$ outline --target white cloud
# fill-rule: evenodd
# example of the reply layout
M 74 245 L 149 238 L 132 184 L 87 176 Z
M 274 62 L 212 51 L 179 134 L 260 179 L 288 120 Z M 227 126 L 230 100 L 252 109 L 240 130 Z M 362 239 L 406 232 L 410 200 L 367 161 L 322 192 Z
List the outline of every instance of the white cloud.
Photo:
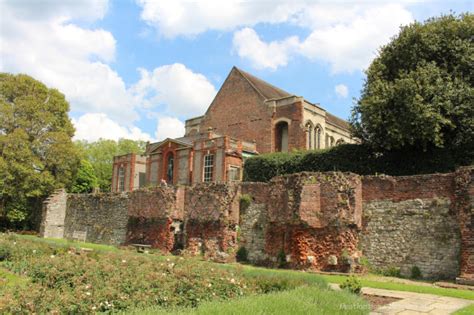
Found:
M 185 126 L 183 122 L 176 118 L 172 117 L 159 117 L 156 131 L 155 136 L 159 142 L 167 138 L 176 138 L 184 136 L 185 130 Z
M 375 56 L 379 47 L 388 42 L 390 38 L 398 32 L 400 26 L 410 23 L 413 19 L 412 14 L 400 5 L 395 5 L 389 4 L 368 9 L 346 22 L 341 22 L 314 30 L 301 44 L 301 53 L 308 58 L 320 60 L 329 63 L 333 72 L 350 72 L 365 69 L 370 63 Z
M 141 78 L 131 89 L 136 98 L 139 99 L 143 106 L 150 108 L 157 107 L 164 104 L 166 113 L 171 115 L 178 116 L 184 115 L 188 117 L 195 115 L 202 115 L 205 111 L 216 94 L 215 88 L 203 74 L 196 73 L 189 69 L 185 65 L 178 63 L 167 65 L 156 68 L 152 71 L 148 71 L 140 68 Z
M 136 140 L 152 141 L 150 135 L 142 131 L 137 127 L 133 126 L 129 127 L 124 127 L 113 121 L 103 113 L 87 113 L 76 119 L 71 119 L 76 129 L 74 140 L 80 140 L 95 141 L 101 138 L 106 139 L 117 140 L 121 138 Z
M 342 84 L 337 84 L 334 89 L 336 94 L 340 97 L 345 98 L 348 96 L 348 87 L 346 85 Z
M 377 49 L 397 33 L 400 25 L 412 22 L 413 17 L 406 7 L 409 3 L 420 1 L 413 0 L 399 1 L 395 4 L 391 1 L 366 1 L 352 2 L 342 1 L 320 2 L 308 0 L 292 1 L 288 0 L 270 1 L 209 0 L 195 1 L 180 0 L 170 1 L 136 0 L 142 8 L 141 18 L 161 35 L 170 38 L 178 36 L 194 36 L 210 30 L 231 31 L 244 26 L 244 29 L 235 31 L 233 45 L 239 56 L 250 61 L 255 68 L 275 69 L 288 63 L 291 58 L 298 54 L 315 61 L 318 60 L 329 64 L 333 73 L 342 72 L 350 72 L 366 68 L 375 55 Z M 256 32 L 250 28 L 258 24 L 283 24 L 297 25 L 311 34 L 305 38 L 290 37 L 265 43 Z
M 234 49 L 236 49 L 238 54 L 241 58 L 246 58 L 250 60 L 255 68 L 259 69 L 266 68 L 274 70 L 281 66 L 286 66 L 288 62 L 288 57 L 299 46 L 299 39 L 295 36 L 289 37 L 282 41 L 273 41 L 269 43 L 263 42 L 255 31 L 249 28 L 245 28 L 234 33 L 233 42 Z
M 239 26 L 246 25 L 251 26 L 261 22 L 272 23 L 279 23 L 288 21 L 293 15 L 300 11 L 305 1 L 301 2 L 293 3 L 289 1 L 280 1 L 276 3 L 272 1 L 244 1 L 238 0 L 216 1 L 208 0 L 192 1 L 182 0 L 166 1 L 144 0 L 137 0 L 137 3 L 142 7 L 141 18 L 148 24 L 157 29 L 158 33 L 169 38 L 175 37 L 180 35 L 191 36 L 210 30 L 214 30 L 229 31 Z
M 72 110 L 83 113 L 90 112 L 102 112 L 121 122 L 131 122 L 139 117 L 133 109 L 134 104 L 133 99 L 128 92 L 122 78 L 107 64 L 114 60 L 116 48 L 116 41 L 111 33 L 102 29 L 89 29 L 73 24 L 73 20 L 92 20 L 103 17 L 107 9 L 108 1 L 100 1 L 90 0 L 81 2 L 75 1 L 64 1 L 60 2 L 50 1 L 18 1 L 0 2 L 0 8 L 2 15 L 0 33 L 0 71 L 16 73 L 26 73 L 50 86 L 58 89 L 65 94 L 71 104 Z

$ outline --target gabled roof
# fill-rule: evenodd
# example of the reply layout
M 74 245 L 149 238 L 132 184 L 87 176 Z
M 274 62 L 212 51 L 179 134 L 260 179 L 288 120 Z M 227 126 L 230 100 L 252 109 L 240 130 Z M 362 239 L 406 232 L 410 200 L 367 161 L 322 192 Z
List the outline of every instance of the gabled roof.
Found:
M 326 111 L 326 122 L 337 126 L 341 128 L 349 130 L 350 129 L 350 125 L 347 121 L 342 119 L 338 117 L 333 115 Z
M 244 71 L 234 67 L 234 69 L 238 71 L 255 89 L 260 94 L 266 99 L 276 99 L 280 98 L 289 97 L 293 95 L 258 78 Z
M 147 149 L 147 154 L 149 154 L 154 151 L 158 148 L 164 144 L 168 142 L 172 142 L 176 143 L 185 147 L 191 147 L 192 145 L 192 141 L 185 137 L 180 137 L 182 138 L 170 139 L 172 138 L 167 138 L 164 140 L 159 142 L 153 143 L 150 144 Z

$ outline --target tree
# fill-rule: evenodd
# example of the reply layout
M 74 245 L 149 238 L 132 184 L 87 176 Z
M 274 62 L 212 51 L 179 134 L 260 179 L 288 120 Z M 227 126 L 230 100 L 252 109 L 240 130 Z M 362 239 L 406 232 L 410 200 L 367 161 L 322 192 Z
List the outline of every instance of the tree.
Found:
M 71 192 L 76 193 L 88 193 L 92 192 L 94 188 L 98 187 L 98 183 L 97 178 L 95 175 L 94 170 L 90 162 L 86 160 L 81 160 L 79 168 L 73 185 L 72 184 Z
M 474 14 L 463 14 L 458 16 L 450 15 L 430 19 L 423 23 L 416 22 L 401 29 L 400 33 L 388 44 L 382 48 L 366 72 L 367 76 L 360 98 L 353 109 L 352 120 L 355 135 L 378 151 L 398 150 L 408 147 L 419 149 L 440 148 L 470 150 L 474 147 L 474 92 L 473 88 L 474 72 Z
M 110 191 L 111 186 L 113 162 L 113 156 L 131 153 L 135 153 L 140 154 L 144 152 L 146 143 L 142 141 L 137 141 L 126 139 L 121 139 L 118 141 L 101 139 L 95 142 L 78 141 L 74 142 L 81 153 L 82 158 L 90 162 L 93 168 L 98 181 L 98 185 L 102 191 Z
M 26 75 L 14 75 L 0 72 L 0 178 L 0 219 L 12 223 L 24 223 L 33 214 L 29 204 L 32 199 L 44 197 L 52 192 L 55 188 L 69 187 L 74 176 L 78 165 L 77 151 L 71 140 L 74 133 L 74 129 L 68 116 L 69 106 L 63 94 L 55 89 L 50 89 L 40 82 Z

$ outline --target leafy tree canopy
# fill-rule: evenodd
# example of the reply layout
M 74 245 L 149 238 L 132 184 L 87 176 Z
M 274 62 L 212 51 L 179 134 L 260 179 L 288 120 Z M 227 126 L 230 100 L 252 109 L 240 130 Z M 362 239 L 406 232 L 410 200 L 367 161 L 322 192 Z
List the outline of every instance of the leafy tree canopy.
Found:
M 378 56 L 372 63 L 366 72 L 367 76 L 360 98 L 353 109 L 352 122 L 356 136 L 377 150 L 395 150 L 405 147 L 413 147 L 425 150 L 431 147 L 454 149 L 464 148 L 468 150 L 474 148 L 474 92 L 473 88 L 474 72 L 474 14 L 463 14 L 458 16 L 450 15 L 430 19 L 423 23 L 416 22 L 401 29 L 400 33 L 388 44 L 381 48 Z
M 94 172 L 94 170 L 90 162 L 86 160 L 81 160 L 80 166 L 79 168 L 73 186 L 72 184 L 71 192 L 76 193 L 88 193 L 92 192 L 94 188 L 98 186 L 98 182 Z
M 74 176 L 79 162 L 77 151 L 71 140 L 74 133 L 74 129 L 68 116 L 69 106 L 63 94 L 55 89 L 50 89 L 40 82 L 26 75 L 14 75 L 0 72 L 0 219 L 8 218 L 12 221 L 23 221 L 31 215 L 31 211 L 28 207 L 28 200 L 49 195 L 55 188 L 69 187 Z
M 90 162 L 93 168 L 98 181 L 98 185 L 102 191 L 110 191 L 112 177 L 113 157 L 119 155 L 130 153 L 135 153 L 140 154 L 144 152 L 146 144 L 144 141 L 137 141 L 126 139 L 121 139 L 118 141 L 101 139 L 95 142 L 79 141 L 74 142 L 79 150 L 83 158 Z

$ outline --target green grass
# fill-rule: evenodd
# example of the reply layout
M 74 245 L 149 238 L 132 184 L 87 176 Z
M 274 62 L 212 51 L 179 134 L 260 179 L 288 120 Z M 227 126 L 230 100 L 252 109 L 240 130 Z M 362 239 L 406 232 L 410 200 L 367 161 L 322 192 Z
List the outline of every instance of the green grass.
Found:
M 14 234 L 17 238 L 31 241 L 36 242 L 45 243 L 51 245 L 65 247 L 84 248 L 88 248 L 100 251 L 109 251 L 116 252 L 120 250 L 120 249 L 114 246 L 108 245 L 90 243 L 74 241 L 70 241 L 65 239 L 47 238 L 42 238 L 37 236 L 31 235 L 26 235 Z
M 474 304 L 472 304 L 459 310 L 453 313 L 453 315 L 470 315 L 474 314 Z
M 22 286 L 27 284 L 28 280 L 26 277 L 22 277 L 10 272 L 7 270 L 1 267 L 1 263 L 0 266 L 0 293 L 2 289 L 2 288 L 9 287 L 17 285 Z
M 322 290 L 318 287 L 306 286 L 287 291 L 247 297 L 223 302 L 210 302 L 204 303 L 194 309 L 177 309 L 173 311 L 165 310 L 157 308 L 149 308 L 144 310 L 132 312 L 131 314 L 147 315 L 150 314 L 190 314 L 205 315 L 250 314 L 274 314 L 278 315 L 295 314 L 358 314 L 368 314 L 370 310 L 369 304 L 356 296 L 345 292 L 337 292 L 329 290 Z
M 420 293 L 430 294 L 442 296 L 459 298 L 471 300 L 474 300 L 474 291 L 466 290 L 455 289 L 445 288 L 441 288 L 432 286 L 409 284 L 393 282 L 383 282 L 371 280 L 361 276 L 360 279 L 363 287 L 367 287 L 374 288 L 391 290 L 400 291 L 404 291 Z M 347 277 L 340 275 L 329 275 L 317 274 L 327 281 L 333 283 L 341 284 Z

